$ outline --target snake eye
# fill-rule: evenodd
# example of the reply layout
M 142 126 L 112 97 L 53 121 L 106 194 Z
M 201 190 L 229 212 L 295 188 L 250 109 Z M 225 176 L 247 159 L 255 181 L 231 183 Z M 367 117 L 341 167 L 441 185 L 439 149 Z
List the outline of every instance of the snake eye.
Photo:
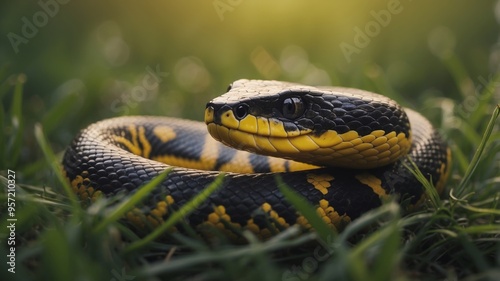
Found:
M 249 109 L 248 105 L 244 104 L 239 104 L 234 110 L 235 117 L 240 120 L 246 117 L 248 113 L 248 109 Z
M 304 113 L 305 109 L 304 103 L 302 99 L 298 97 L 289 97 L 291 98 L 286 98 L 283 102 L 282 112 L 284 117 L 290 119 L 295 119 L 299 117 Z

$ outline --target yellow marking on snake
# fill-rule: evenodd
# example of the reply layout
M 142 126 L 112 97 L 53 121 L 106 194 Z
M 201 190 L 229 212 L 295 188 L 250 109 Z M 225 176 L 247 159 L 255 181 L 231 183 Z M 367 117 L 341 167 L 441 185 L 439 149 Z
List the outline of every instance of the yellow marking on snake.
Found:
M 211 155 L 218 155 L 219 151 L 219 147 L 217 143 L 208 135 L 205 138 L 204 146 L 199 159 L 189 159 L 171 155 L 163 155 L 155 156 L 150 159 L 171 165 L 178 166 L 186 167 L 194 169 L 209 170 L 213 170 L 216 164 L 217 158 Z
M 88 172 L 84 171 L 81 175 L 77 175 L 70 183 L 73 190 L 78 196 L 82 200 L 83 205 L 87 205 L 88 201 L 95 202 L 99 197 L 103 195 L 101 190 L 96 191 L 94 187 L 90 185 L 90 180 L 88 177 Z
M 268 162 L 270 169 L 271 172 L 285 172 L 290 171 L 288 172 L 297 171 L 310 170 L 320 168 L 317 166 L 313 165 L 294 161 L 281 158 L 272 157 L 268 157 Z M 288 170 L 286 167 L 288 164 Z
M 132 153 L 136 155 L 144 157 L 148 159 L 151 151 L 151 145 L 148 140 L 145 134 L 145 128 L 141 126 L 137 130 L 137 126 L 131 125 L 127 128 L 131 136 L 128 140 L 123 134 L 120 136 L 113 136 L 114 140 L 119 143 L 123 145 Z M 142 144 L 142 150 L 140 146 Z M 140 141 L 140 145 L 139 144 Z
M 207 222 L 220 229 L 224 229 L 225 227 L 222 221 L 227 222 L 231 222 L 231 218 L 230 217 L 226 212 L 225 208 L 223 205 L 219 205 L 215 207 L 214 206 L 214 211 L 208 215 L 207 220 Z
M 345 142 L 349 142 L 359 137 L 358 133 L 355 131 L 349 131 L 345 133 L 339 135 L 342 139 Z
M 147 220 L 145 214 L 138 208 L 133 208 L 132 210 L 128 211 L 125 215 L 126 219 L 130 222 L 135 226 L 139 228 L 143 228 L 146 226 L 146 222 Z
M 291 143 L 290 139 L 286 138 L 278 138 L 270 137 L 269 140 L 272 145 L 277 149 L 279 153 L 293 153 L 295 154 L 301 152 Z
M 168 213 L 168 206 L 174 204 L 174 200 L 171 195 L 167 195 L 164 200 L 157 201 L 155 208 L 148 213 L 150 214 L 146 214 L 138 208 L 134 208 L 125 214 L 125 218 L 138 228 L 143 228 L 147 225 L 150 227 L 156 227 L 160 224 L 164 222 L 164 218 Z M 177 231 L 176 227 L 172 227 L 169 232 Z
M 141 126 L 139 127 L 138 138 L 143 148 L 142 150 L 143 152 L 143 157 L 148 158 L 149 158 L 151 151 L 151 145 L 145 134 L 145 128 Z
M 164 218 L 168 213 L 168 206 L 173 204 L 174 203 L 174 199 L 171 195 L 167 195 L 164 200 L 158 201 L 154 209 L 150 211 L 149 215 L 147 217 L 148 220 L 151 225 L 151 226 L 156 227 L 162 223 L 164 222 L 163 216 Z
M 285 227 L 289 227 L 289 225 L 285 220 L 285 219 L 279 216 L 277 212 L 273 210 L 271 205 L 268 203 L 264 203 L 261 208 L 262 208 L 263 211 L 269 214 L 270 218 L 274 220 L 276 222 L 281 226 L 287 228 Z
M 224 232 L 224 234 L 233 239 L 237 238 L 233 230 L 241 229 L 241 225 L 239 223 L 235 223 L 231 221 L 231 217 L 226 213 L 226 209 L 223 205 L 219 205 L 214 207 L 214 211 L 212 213 L 208 214 L 207 218 L 203 224 L 202 222 L 202 226 L 207 226 L 212 228 L 216 228 Z
M 274 211 L 269 203 L 265 203 L 261 205 L 261 210 L 268 214 L 272 228 L 273 229 L 263 228 L 259 227 L 255 222 L 253 218 L 250 218 L 247 222 L 245 228 L 260 237 L 265 238 L 271 237 L 275 232 L 279 232 L 279 230 L 285 228 L 289 227 L 289 224 L 283 219 L 285 218 L 280 217 L 276 211 Z
M 136 132 L 136 128 L 133 124 L 128 127 L 128 131 L 130 132 L 131 136 L 131 140 L 128 139 L 124 137 L 125 133 L 123 131 L 121 136 L 114 136 L 114 140 L 119 143 L 123 145 L 132 153 L 136 155 L 141 155 L 141 150 L 137 143 L 137 139 L 136 138 L 137 134 Z
M 276 152 L 277 154 L 278 150 L 279 149 L 276 149 L 270 141 L 268 137 L 264 137 L 259 135 L 255 135 L 254 138 L 256 146 L 257 149 L 259 150 Z
M 441 194 L 444 190 L 445 184 L 449 176 L 451 169 L 451 165 L 449 164 L 442 163 L 440 168 L 439 169 L 439 173 L 440 177 L 438 182 L 437 182 L 435 186 L 438 192 L 438 194 Z M 447 163 L 451 163 L 452 159 L 451 150 L 449 147 L 447 150 Z
M 221 122 L 225 127 L 233 129 L 238 129 L 239 125 L 239 122 L 235 116 L 232 110 L 228 110 L 221 115 Z
M 350 221 L 351 223 L 351 218 L 345 214 L 340 214 L 331 206 L 327 200 L 321 199 L 316 209 L 317 214 L 321 217 L 323 221 L 337 231 L 342 230 Z M 312 229 L 312 227 L 308 220 L 302 215 L 297 217 L 296 223 L 305 229 Z
M 272 117 L 269 121 L 270 136 L 283 138 L 288 136 L 287 131 L 286 131 L 282 122 L 276 119 L 272 119 Z
M 300 151 L 309 152 L 318 150 L 321 147 L 310 137 L 312 136 L 305 135 L 301 135 L 301 136 L 293 138 L 290 139 L 291 144 Z
M 257 127 L 258 127 L 257 131 L 257 135 L 264 136 L 269 136 L 271 132 L 269 122 L 267 118 L 259 117 L 257 117 Z
M 204 118 L 205 122 L 210 123 L 214 121 L 214 109 L 211 107 L 207 107 L 205 110 L 205 114 Z
M 285 172 L 286 170 L 286 163 L 288 160 L 281 158 L 268 157 L 268 162 L 270 169 L 271 172 Z
M 239 121 L 239 129 L 246 132 L 253 134 L 256 134 L 258 131 L 258 125 L 256 117 L 255 117 L 251 115 L 247 115 L 246 117 Z
M 304 229 L 312 229 L 312 227 L 308 220 L 302 215 L 300 215 L 297 217 L 296 224 L 300 226 Z
M 362 183 L 370 187 L 373 191 L 376 194 L 382 199 L 388 198 L 388 196 L 385 190 L 381 187 L 382 182 L 380 179 L 368 173 L 362 173 L 357 175 L 354 177 Z
M 253 173 L 255 172 L 250 162 L 249 155 L 247 152 L 243 151 L 237 151 L 233 157 L 230 161 L 220 166 L 219 170 L 222 171 L 237 171 L 240 173 Z
M 167 126 L 156 126 L 153 130 L 153 134 L 164 143 L 165 143 L 176 138 L 176 132 L 171 127 Z
M 303 129 L 301 130 L 295 130 L 287 131 L 287 136 L 292 139 L 296 138 L 297 137 L 305 135 L 313 131 L 310 129 Z
M 250 147 L 256 147 L 256 143 L 253 134 L 250 134 L 242 131 L 231 129 L 229 131 L 229 137 L 234 144 L 240 145 L 235 147 L 243 147 L 241 148 Z
M 307 181 L 310 183 L 318 190 L 324 195 L 328 193 L 328 189 L 331 185 L 330 181 L 334 180 L 334 177 L 328 174 L 316 174 L 311 173 L 307 174 Z
M 261 231 L 261 228 L 255 223 L 253 218 L 252 218 L 248 220 L 245 227 L 247 229 L 253 233 L 257 235 L 259 235 Z
M 289 160 L 289 170 L 290 172 L 297 171 L 310 170 L 319 168 L 319 166 L 309 164 L 305 163 L 298 162 Z
M 331 206 L 330 205 L 328 201 L 324 199 L 321 199 L 318 206 L 317 211 L 318 215 L 321 217 L 324 222 L 333 227 L 337 230 L 341 229 L 351 221 L 350 217 L 346 215 L 341 215 Z

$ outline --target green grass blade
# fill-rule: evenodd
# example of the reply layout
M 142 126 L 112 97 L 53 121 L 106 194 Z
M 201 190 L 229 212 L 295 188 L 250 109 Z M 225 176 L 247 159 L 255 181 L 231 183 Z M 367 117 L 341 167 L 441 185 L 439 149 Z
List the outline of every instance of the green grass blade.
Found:
M 386 226 L 372 234 L 360 243 L 353 249 L 352 254 L 352 255 L 356 257 L 357 256 L 362 257 L 364 252 L 374 245 L 377 241 L 383 240 L 384 236 L 385 237 L 396 230 L 398 229 L 393 227 L 388 227 Z M 395 224 L 392 221 L 391 224 Z
M 353 236 L 353 235 L 362 231 L 368 227 L 375 224 L 384 218 L 388 216 L 395 216 L 399 213 L 400 207 L 397 203 L 393 202 L 383 204 L 381 207 L 370 211 L 364 214 L 360 217 L 354 220 L 350 223 L 347 226 L 339 235 L 339 241 L 343 243 L 347 243 L 349 238 Z
M 14 95 L 11 106 L 11 113 L 14 119 L 15 118 L 20 118 L 22 114 L 22 100 L 23 88 L 25 81 L 26 83 L 26 78 L 24 75 L 20 75 L 17 77 L 16 84 L 14 90 Z
M 50 147 L 44 135 L 43 130 L 40 124 L 35 124 L 35 129 L 34 134 L 37 141 L 44 155 L 47 162 L 51 167 L 56 176 L 61 184 L 66 195 L 69 199 L 73 210 L 76 212 L 81 210 L 78 199 L 76 195 L 72 190 L 67 179 L 64 176 L 62 172 L 62 168 L 54 153 Z
M 143 247 L 157 238 L 161 235 L 167 230 L 175 225 L 183 218 L 190 213 L 201 204 L 214 192 L 223 185 L 223 182 L 225 175 L 224 173 L 220 173 L 211 184 L 207 186 L 204 190 L 194 197 L 188 202 L 182 206 L 179 210 L 172 214 L 164 223 L 159 226 L 151 233 L 142 239 L 134 242 L 127 247 L 124 251 L 125 254 L 128 254 L 137 250 Z
M 331 240 L 331 235 L 336 236 L 335 230 L 334 232 L 331 227 L 326 224 L 317 213 L 315 208 L 310 204 L 302 197 L 290 188 L 283 182 L 282 178 L 279 175 L 275 177 L 279 189 L 284 196 L 293 206 L 300 214 L 302 214 L 316 231 L 321 240 L 326 243 L 327 241 Z
M 411 158 L 408 158 L 408 162 L 409 161 L 411 166 L 410 166 L 406 163 L 404 163 L 404 165 L 417 179 L 423 186 L 426 193 L 426 194 L 430 200 L 431 203 L 434 208 L 437 209 L 442 205 L 442 202 L 439 195 L 437 190 L 434 186 L 421 172 L 418 168 L 418 167 L 415 163 Z
M 469 164 L 469 160 L 467 156 L 463 153 L 465 152 L 457 146 L 456 145 L 452 145 L 451 147 L 452 151 L 453 160 L 456 165 L 461 173 L 462 174 L 464 174 L 467 169 Z
M 486 260 L 484 256 L 474 243 L 472 242 L 473 240 L 463 232 L 460 232 L 458 236 L 458 240 L 460 241 L 463 248 L 470 258 L 470 259 L 475 265 L 479 272 L 484 271 L 486 271 L 490 266 L 489 267 L 489 262 Z
M 9 153 L 8 158 L 11 162 L 10 165 L 14 167 L 17 164 L 23 142 L 23 124 L 24 122 L 22 112 L 22 108 L 23 86 L 26 81 L 26 77 L 23 75 L 18 75 L 16 83 L 14 90 L 14 95 L 12 100 L 11 109 L 11 120 L 14 132 L 15 132 L 14 136 L 11 140 L 8 151 Z
M 463 208 L 476 213 L 480 213 L 487 214 L 496 215 L 500 216 L 500 210 L 496 209 L 488 208 L 480 208 L 469 205 L 461 205 Z
M 483 119 L 488 108 L 491 104 L 495 93 L 495 86 L 500 83 L 500 73 L 498 73 L 489 81 L 485 81 L 484 77 L 479 77 L 480 82 L 485 84 L 485 89 L 480 93 L 475 93 L 478 98 L 478 103 L 474 111 L 470 115 L 468 119 L 468 123 L 475 127 L 479 126 Z
M 171 274 L 178 271 L 188 269 L 198 268 L 209 263 L 230 262 L 243 257 L 252 257 L 257 254 L 263 254 L 280 249 L 289 249 L 295 246 L 302 245 L 307 242 L 311 242 L 311 236 L 307 234 L 292 240 L 278 240 L 274 239 L 263 243 L 252 244 L 240 247 L 227 249 L 222 248 L 218 248 L 208 251 L 197 252 L 194 254 L 176 258 L 168 262 L 158 262 L 138 270 L 137 275 L 142 277 L 163 275 L 169 273 Z
M 493 224 L 483 225 L 476 225 L 463 228 L 459 229 L 464 233 L 474 235 L 484 235 L 488 233 L 491 234 L 496 235 L 500 235 L 500 224 L 499 224 L 491 223 Z
M 349 255 L 349 264 L 352 265 L 350 273 L 355 276 L 354 280 L 390 280 L 391 274 L 401 258 L 401 254 L 399 249 L 400 243 L 400 235 L 401 231 L 397 221 L 400 217 L 396 217 L 390 224 L 383 227 L 370 235 L 353 248 Z M 374 259 L 373 269 L 368 268 L 368 264 L 366 261 L 367 252 L 372 249 L 376 249 L 377 255 Z
M 94 228 L 94 232 L 99 232 L 106 228 L 110 224 L 116 221 L 125 215 L 125 213 L 132 209 L 145 198 L 146 198 L 148 194 L 152 192 L 152 190 L 162 183 L 172 169 L 168 169 L 161 173 L 152 180 L 138 189 L 135 193 L 126 200 L 125 200 L 115 208 L 101 222 Z
M 380 235 L 380 250 L 375 261 L 373 268 L 372 280 L 390 280 L 390 278 L 394 273 L 394 269 L 397 268 L 403 254 L 400 248 L 401 244 L 401 229 L 398 224 L 396 219 L 389 224 Z
M 75 253 L 72 253 L 70 243 L 67 236 L 60 228 L 53 228 L 48 230 L 44 233 L 43 240 L 44 247 L 45 251 L 43 252 L 44 260 L 44 273 L 49 276 L 50 276 L 52 280 L 72 280 L 72 269 L 66 266 L 62 267 L 60 265 L 65 263 L 66 259 Z
M 457 195 L 459 196 L 463 193 L 467 186 L 471 177 L 475 170 L 478 164 L 485 147 L 494 128 L 495 123 L 497 119 L 500 114 L 500 104 L 497 105 L 492 115 L 485 131 L 482 139 L 462 179 L 457 189 Z

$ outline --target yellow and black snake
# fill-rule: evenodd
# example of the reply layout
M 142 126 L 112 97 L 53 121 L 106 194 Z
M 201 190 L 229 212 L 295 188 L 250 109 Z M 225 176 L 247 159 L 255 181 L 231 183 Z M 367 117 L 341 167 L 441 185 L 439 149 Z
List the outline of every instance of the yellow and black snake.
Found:
M 423 198 L 423 186 L 404 165 L 408 155 L 427 178 L 441 191 L 446 180 L 450 164 L 450 154 L 447 146 L 426 118 L 412 110 L 403 108 L 387 97 L 357 89 L 329 87 L 322 88 L 275 81 L 239 80 L 231 84 L 227 92 L 208 103 L 205 112 L 205 123 L 164 117 L 131 116 L 105 120 L 91 125 L 79 133 L 65 153 L 63 160 L 64 170 L 73 188 L 82 200 L 91 201 L 104 194 L 131 193 L 166 169 L 173 167 L 167 178 L 150 194 L 145 202 L 127 214 L 127 218 L 138 227 L 161 225 L 169 215 L 209 185 L 221 171 L 228 171 L 220 188 L 187 217 L 188 223 L 196 229 L 212 225 L 222 229 L 247 229 L 264 238 L 295 223 L 308 227 L 308 222 L 284 198 L 277 187 L 275 175 L 279 174 L 285 183 L 315 206 L 322 219 L 333 227 L 339 228 L 367 211 L 380 206 L 384 199 L 393 193 L 415 205 Z M 236 148 L 271 156 L 263 156 L 227 147 L 224 143 Z

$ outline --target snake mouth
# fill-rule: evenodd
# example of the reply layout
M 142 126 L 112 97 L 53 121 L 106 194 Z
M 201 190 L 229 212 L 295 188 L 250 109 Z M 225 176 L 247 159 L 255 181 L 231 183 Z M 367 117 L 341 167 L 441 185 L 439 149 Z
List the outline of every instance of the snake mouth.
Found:
M 216 111 L 214 107 L 209 105 L 205 111 L 205 120 L 209 133 L 217 140 L 229 146 L 239 149 L 270 156 L 291 158 L 287 156 L 316 150 L 320 147 L 309 139 L 308 135 L 313 131 L 311 129 L 295 130 L 287 130 L 283 122 L 273 118 L 257 117 L 247 113 L 243 114 L 237 110 L 228 109 Z
M 320 147 L 311 140 L 307 135 L 303 135 L 292 137 L 285 137 L 265 136 L 227 127 L 226 126 L 213 123 L 209 123 L 207 126 L 209 132 L 213 138 L 231 147 L 256 153 L 271 156 L 289 158 L 293 157 L 291 155 L 317 150 Z M 309 138 L 309 142 L 305 140 Z
M 292 159 L 306 163 L 313 163 L 317 165 L 363 169 L 381 166 L 395 162 L 401 155 L 405 155 L 411 147 L 410 137 L 404 133 L 386 132 L 382 130 L 373 131 L 369 135 L 361 136 L 355 131 L 351 130 L 345 133 L 339 133 L 333 130 L 328 130 L 319 135 L 313 133 L 309 130 L 287 132 L 282 122 L 248 115 L 239 121 L 234 115 L 232 110 L 224 111 L 218 119 L 214 114 L 214 109 L 208 106 L 205 112 L 205 120 L 209 133 L 217 140 L 233 148 L 270 156 Z M 259 127 L 259 121 L 264 125 Z
M 312 133 L 312 129 L 304 128 L 300 129 L 291 122 L 284 122 L 278 119 L 258 116 L 255 116 L 247 111 L 242 111 L 241 106 L 239 106 L 234 109 L 230 108 L 229 106 L 216 109 L 212 105 L 208 105 L 205 111 L 205 123 L 207 124 L 214 123 L 224 127 L 257 136 L 268 137 L 287 138 L 291 138 L 302 135 L 306 135 Z
M 230 128 L 214 123 L 210 123 L 206 126 L 213 138 L 233 148 L 270 156 L 296 160 L 300 162 L 323 166 L 328 166 L 360 169 L 373 168 L 393 163 L 408 151 L 409 144 L 408 140 L 403 133 L 399 134 L 393 132 L 386 134 L 382 131 L 378 131 L 369 136 L 360 137 L 353 131 L 343 134 L 339 134 L 334 131 L 328 131 L 320 136 L 310 134 L 288 137 L 261 136 Z

